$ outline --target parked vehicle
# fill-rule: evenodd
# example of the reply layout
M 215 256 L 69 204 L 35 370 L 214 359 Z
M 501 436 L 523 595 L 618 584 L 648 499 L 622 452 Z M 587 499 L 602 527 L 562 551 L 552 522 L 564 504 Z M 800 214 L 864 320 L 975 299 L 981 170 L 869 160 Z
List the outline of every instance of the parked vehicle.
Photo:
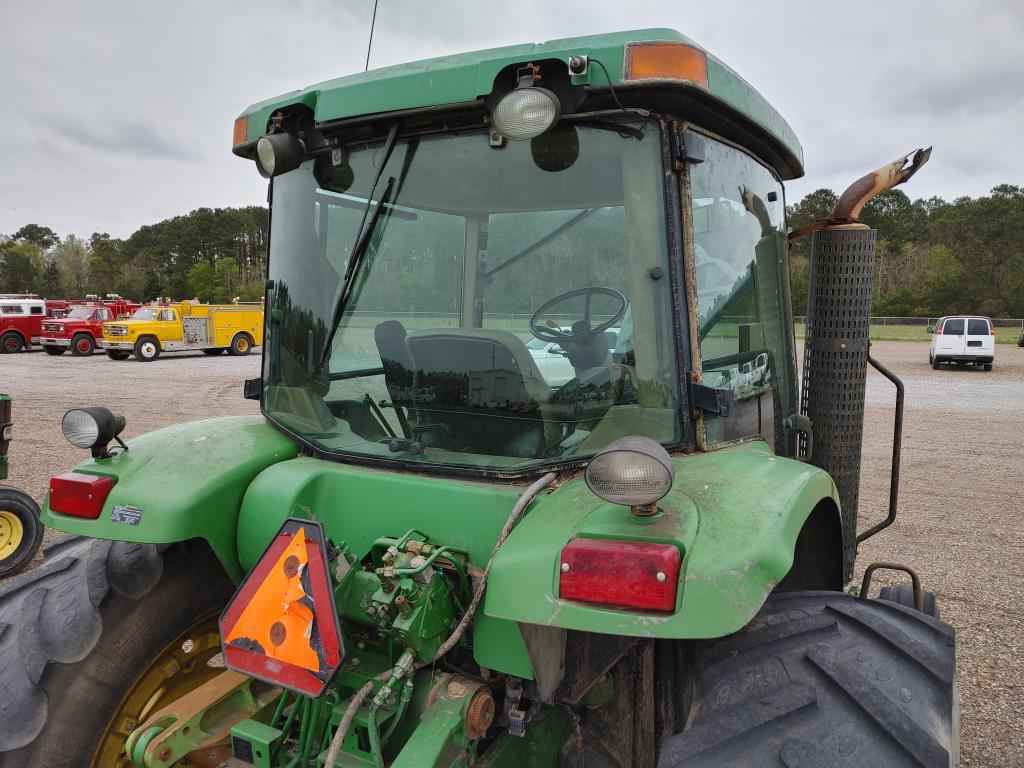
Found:
M 111 359 L 123 360 L 133 354 L 137 360 L 145 362 L 157 359 L 162 352 L 200 350 L 209 355 L 215 355 L 227 351 L 232 355 L 246 355 L 254 345 L 263 344 L 263 309 L 261 304 L 212 305 L 184 301 L 179 303 L 156 303 L 136 309 L 129 320 L 103 323 L 103 338 L 99 343 Z
M 106 408 L 76 409 L 64 417 L 65 436 L 93 457 L 50 483 L 44 522 L 78 536 L 55 545 L 46 568 L 0 594 L 0 665 L 4 683 L 0 754 L 5 766 L 163 766 L 193 764 L 272 768 L 423 768 L 506 767 L 955 766 L 959 758 L 954 634 L 918 583 L 869 599 L 870 565 L 858 598 L 848 594 L 858 543 L 893 520 L 857 531 L 874 232 L 854 222 L 870 197 L 910 178 L 930 155 L 920 150 L 855 182 L 814 234 L 804 364 L 799 380 L 791 308 L 783 181 L 803 175 L 801 146 L 779 113 L 727 66 L 677 32 L 657 28 L 447 56 L 348 77 L 259 102 L 235 124 L 234 149 L 271 181 L 266 336 L 260 377 L 245 383 L 262 415 L 206 419 L 123 441 L 125 422 Z M 552 390 L 522 340 L 527 335 L 607 359 L 604 331 L 622 328 L 610 368 Z M 696 275 L 695 244 L 729 265 L 737 279 Z M 695 227 L 691 205 L 711 198 L 738 202 Z M 412 312 L 426 305 L 457 311 L 455 325 Z M 713 308 L 701 313 L 697 285 L 716 287 Z M 506 320 L 528 310 L 531 318 L 511 331 Z
M 103 300 L 93 297 L 80 304 L 71 307 L 67 314 L 57 319 L 42 321 L 40 342 L 46 354 L 59 355 L 70 349 L 72 354 L 78 356 L 91 355 L 98 346 L 103 334 L 102 326 L 104 322 L 127 319 L 142 305 L 116 296 L 109 296 Z
M 550 387 L 560 387 L 576 377 L 576 372 L 572 364 L 568 351 L 558 342 L 545 340 L 534 337 L 525 344 L 544 379 Z M 618 327 L 609 329 L 602 333 L 610 356 L 615 349 L 619 330 Z M 570 333 L 571 329 L 561 328 L 562 333 Z
M 929 361 L 933 369 L 938 370 L 942 363 L 955 363 L 959 365 L 973 365 L 983 367 L 985 371 L 991 371 L 993 367 L 996 332 L 990 318 L 979 316 L 951 316 L 940 318 L 934 326 L 929 326 L 927 331 L 933 335 L 929 352 Z
M 40 511 L 33 499 L 26 494 L 8 485 L 0 483 L 0 577 L 14 574 L 31 562 L 40 546 L 44 528 L 39 516 Z M 0 392 L 0 481 L 7 480 L 9 463 L 8 450 L 13 434 L 12 401 L 10 396 Z

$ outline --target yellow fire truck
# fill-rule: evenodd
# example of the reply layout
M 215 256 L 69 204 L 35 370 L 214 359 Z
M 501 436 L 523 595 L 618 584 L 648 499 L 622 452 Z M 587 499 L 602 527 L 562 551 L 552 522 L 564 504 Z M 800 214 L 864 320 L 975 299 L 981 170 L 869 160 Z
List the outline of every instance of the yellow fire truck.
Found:
M 263 303 L 215 305 L 183 301 L 179 303 L 157 303 L 141 307 L 127 320 L 103 324 L 103 338 L 99 344 L 113 360 L 125 360 L 133 353 L 138 361 L 154 361 L 162 352 L 200 350 L 209 355 L 217 355 L 226 350 L 232 355 L 246 355 L 253 346 L 263 344 Z

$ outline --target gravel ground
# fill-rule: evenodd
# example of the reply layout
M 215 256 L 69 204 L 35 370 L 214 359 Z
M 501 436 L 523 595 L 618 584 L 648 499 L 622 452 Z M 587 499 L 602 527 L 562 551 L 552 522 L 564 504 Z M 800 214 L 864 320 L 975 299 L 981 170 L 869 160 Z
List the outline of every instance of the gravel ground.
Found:
M 926 588 L 936 592 L 943 615 L 958 631 L 958 682 L 962 705 L 962 765 L 1024 767 L 1024 683 L 1020 678 L 1024 662 L 1024 609 L 1020 606 L 1024 588 L 1024 536 L 1020 516 L 1024 494 L 1024 348 L 999 346 L 994 371 L 952 368 L 932 372 L 927 361 L 927 343 L 880 342 L 873 345 L 874 354 L 906 383 L 906 412 L 899 514 L 895 525 L 861 545 L 858 564 L 884 560 L 907 563 L 918 571 Z M 83 458 L 83 452 L 70 446 L 60 434 L 59 419 L 68 408 L 101 403 L 127 416 L 127 437 L 190 419 L 218 415 L 258 413 L 257 403 L 241 399 L 242 380 L 259 375 L 259 355 L 241 358 L 170 355 L 148 364 L 109 361 L 105 356 L 54 358 L 38 352 L 0 357 L 0 390 L 13 395 L 16 426 L 11 480 L 40 501 L 51 475 L 67 470 Z M 894 391 L 887 380 L 872 371 L 869 376 L 860 516 L 862 529 L 884 517 L 887 503 Z

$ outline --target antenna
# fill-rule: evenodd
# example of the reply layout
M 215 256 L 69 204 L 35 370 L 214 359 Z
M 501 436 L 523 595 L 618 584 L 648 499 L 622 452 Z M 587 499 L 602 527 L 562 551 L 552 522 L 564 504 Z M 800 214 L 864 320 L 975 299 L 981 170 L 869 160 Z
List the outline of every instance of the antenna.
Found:
M 373 14 L 372 17 L 370 31 L 368 46 L 366 60 L 364 71 L 368 71 L 370 56 L 372 48 L 373 34 L 375 25 L 375 21 L 377 12 L 378 0 L 374 0 Z

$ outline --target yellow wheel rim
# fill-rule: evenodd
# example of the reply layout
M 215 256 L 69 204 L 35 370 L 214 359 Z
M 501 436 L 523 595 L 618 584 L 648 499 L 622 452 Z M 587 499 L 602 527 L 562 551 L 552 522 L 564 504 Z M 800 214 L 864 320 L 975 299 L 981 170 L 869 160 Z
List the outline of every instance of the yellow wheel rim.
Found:
M 238 343 L 237 346 L 240 351 L 247 351 L 249 346 L 247 339 L 241 338 Z
M 221 650 L 216 614 L 202 618 L 166 646 L 150 663 L 125 694 L 108 723 L 100 740 L 90 764 L 91 768 L 132 768 L 133 764 L 124 749 L 128 736 L 148 718 L 150 714 L 176 700 L 224 671 L 221 667 L 210 667 L 207 662 Z
M 19 548 L 24 536 L 24 527 L 20 518 L 15 514 L 6 510 L 0 509 L 0 561 L 9 557 Z

